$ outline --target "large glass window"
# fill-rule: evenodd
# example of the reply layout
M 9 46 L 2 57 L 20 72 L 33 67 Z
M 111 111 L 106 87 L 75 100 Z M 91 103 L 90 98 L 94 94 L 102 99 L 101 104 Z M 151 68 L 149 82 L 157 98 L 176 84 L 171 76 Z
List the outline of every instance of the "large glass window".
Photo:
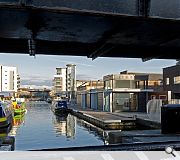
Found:
M 135 88 L 135 82 L 131 80 L 114 80 L 114 81 L 113 85 L 114 83 L 113 88 Z
M 113 112 L 121 111 L 128 110 L 129 110 L 129 105 L 128 105 L 130 97 L 130 94 L 128 93 L 113 93 Z
M 126 111 L 136 111 L 137 107 L 137 94 L 135 93 L 113 93 L 113 112 Z

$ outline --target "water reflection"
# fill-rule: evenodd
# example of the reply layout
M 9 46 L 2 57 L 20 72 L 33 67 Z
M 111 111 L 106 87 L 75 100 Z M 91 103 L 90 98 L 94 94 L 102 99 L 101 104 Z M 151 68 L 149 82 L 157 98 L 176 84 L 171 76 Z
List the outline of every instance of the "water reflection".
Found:
M 0 146 L 1 144 L 4 145 L 11 145 L 11 150 L 14 150 L 15 148 L 15 138 L 17 131 L 17 130 L 24 121 L 24 114 L 20 115 L 18 115 L 14 116 L 12 121 L 11 124 L 6 127 L 2 128 L 0 128 Z
M 0 143 L 2 143 L 2 139 L 7 141 L 5 143 L 12 143 L 13 149 L 15 144 L 15 150 L 28 150 L 32 149 L 55 148 L 64 148 L 68 147 L 89 146 L 106 145 L 110 144 L 121 143 L 120 139 L 117 139 L 110 131 L 106 131 L 96 127 L 70 114 L 66 114 L 59 116 L 55 116 L 51 110 L 49 104 L 45 103 L 30 103 L 27 107 L 27 114 L 23 115 L 18 115 L 14 117 L 13 122 L 13 126 L 8 126 L 10 127 L 0 131 Z M 17 140 L 14 142 L 13 140 L 9 141 L 8 138 L 11 137 Z
M 104 145 L 115 144 L 123 143 L 122 142 L 122 140 L 119 133 L 122 131 L 120 130 L 104 130 L 93 125 L 85 121 L 79 120 L 77 121 L 77 125 L 82 126 L 91 134 L 93 134 L 99 139 L 103 141 Z
M 88 132 L 91 135 L 93 135 L 98 139 L 103 142 L 104 145 L 121 143 L 122 142 L 121 138 L 118 137 L 120 136 L 116 136 L 112 133 L 115 132 L 120 132 L 120 130 L 116 131 L 107 131 L 97 127 L 83 120 L 81 120 L 70 114 L 66 114 L 59 116 L 55 116 L 55 119 L 53 119 L 54 127 L 54 128 L 56 132 L 57 136 L 62 136 L 60 135 L 66 136 L 67 139 L 72 138 L 70 139 L 74 139 L 79 135 L 76 135 L 76 129 L 81 128 L 83 128 L 83 130 Z
M 49 104 L 45 103 L 31 103 L 27 107 L 27 114 L 14 117 L 12 129 L 10 128 L 7 130 L 0 132 L 0 135 L 3 135 L 4 137 L 8 136 L 12 137 L 16 139 L 15 144 L 15 149 L 18 150 L 42 149 L 45 148 L 64 148 L 69 147 L 88 146 L 107 145 L 109 144 L 120 143 L 120 141 L 117 141 L 117 137 L 111 136 L 111 131 L 105 131 L 90 124 L 70 114 L 67 114 L 59 116 L 55 116 L 51 110 Z
M 15 137 L 17 133 L 18 128 L 22 125 L 20 124 L 24 124 L 25 122 L 25 113 L 23 114 L 17 115 L 13 117 L 12 128 L 9 134 L 10 136 L 14 136 Z
M 68 114 L 64 114 L 57 116 L 56 115 L 54 121 L 53 119 L 54 125 L 54 126 L 57 136 L 59 135 L 63 135 L 67 137 L 65 138 L 75 138 L 75 131 L 76 127 L 75 126 L 76 122 L 76 118 L 70 114 L 66 113 Z

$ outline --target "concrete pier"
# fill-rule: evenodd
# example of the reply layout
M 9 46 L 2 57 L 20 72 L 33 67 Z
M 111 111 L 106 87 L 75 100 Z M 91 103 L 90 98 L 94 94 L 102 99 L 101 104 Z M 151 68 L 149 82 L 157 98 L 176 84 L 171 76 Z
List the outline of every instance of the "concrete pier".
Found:
M 104 112 L 89 110 L 85 110 L 77 108 L 71 110 L 71 113 L 79 118 L 84 120 L 92 124 L 105 130 L 119 130 L 117 129 L 124 130 L 131 130 L 136 128 L 137 127 L 147 128 L 152 129 L 159 129 L 161 128 L 161 124 L 160 121 L 156 121 L 149 118 L 146 113 L 136 112 L 124 112 L 116 113 Z
M 119 116 L 114 115 L 107 112 L 102 112 L 84 111 L 72 110 L 72 114 L 92 124 L 105 130 L 127 130 L 132 129 L 136 127 L 136 123 L 134 118 L 132 116 L 131 118 Z

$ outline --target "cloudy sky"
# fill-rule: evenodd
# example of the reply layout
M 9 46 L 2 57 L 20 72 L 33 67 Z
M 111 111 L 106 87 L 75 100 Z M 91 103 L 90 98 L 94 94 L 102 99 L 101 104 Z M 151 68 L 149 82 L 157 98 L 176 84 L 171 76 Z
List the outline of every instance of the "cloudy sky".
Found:
M 173 65 L 177 62 L 174 60 L 151 60 L 146 62 L 142 62 L 141 59 L 137 59 L 115 58 L 98 58 L 93 61 L 85 57 L 60 56 L 53 56 L 37 55 L 35 58 L 28 55 L 16 54 L 0 54 L 0 64 L 10 66 L 16 66 L 20 75 L 21 79 L 21 85 L 51 86 L 53 77 L 56 71 L 55 68 L 58 67 L 65 67 L 65 65 L 69 63 L 73 63 L 77 65 L 77 79 L 101 79 L 105 75 L 114 73 L 118 73 L 121 71 L 126 70 L 140 72 L 147 72 L 162 73 L 162 68 Z

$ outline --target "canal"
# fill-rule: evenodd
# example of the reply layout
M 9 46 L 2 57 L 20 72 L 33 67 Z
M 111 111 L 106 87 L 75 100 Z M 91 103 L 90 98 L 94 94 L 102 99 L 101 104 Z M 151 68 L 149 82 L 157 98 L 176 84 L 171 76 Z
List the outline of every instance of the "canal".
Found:
M 24 116 L 16 117 L 14 119 L 14 123 L 12 128 L 10 132 L 9 131 L 9 136 L 15 136 L 15 150 L 31 150 L 35 149 L 56 148 L 70 147 L 81 146 L 92 146 L 109 144 L 105 137 L 106 132 L 87 123 L 70 114 L 60 117 L 55 116 L 50 109 L 50 105 L 45 102 L 28 102 L 27 105 L 27 112 Z

